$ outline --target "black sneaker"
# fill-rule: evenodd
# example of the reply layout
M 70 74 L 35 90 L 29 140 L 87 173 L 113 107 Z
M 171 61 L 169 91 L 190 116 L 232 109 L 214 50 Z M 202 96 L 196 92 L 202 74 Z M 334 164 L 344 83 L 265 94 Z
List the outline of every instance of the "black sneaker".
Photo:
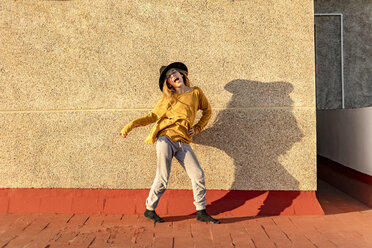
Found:
M 164 222 L 164 220 L 158 216 L 154 210 L 153 211 L 149 210 L 146 209 L 144 213 L 144 216 L 154 222 L 156 222 L 160 223 Z
M 197 211 L 196 219 L 199 221 L 206 222 L 210 222 L 216 224 L 220 224 L 220 221 L 211 217 L 206 211 L 205 209 L 203 210 L 201 210 Z

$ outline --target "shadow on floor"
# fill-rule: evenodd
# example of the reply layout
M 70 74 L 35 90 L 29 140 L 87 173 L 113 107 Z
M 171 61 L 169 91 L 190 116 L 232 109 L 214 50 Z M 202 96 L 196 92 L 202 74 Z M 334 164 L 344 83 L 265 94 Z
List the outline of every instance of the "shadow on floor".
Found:
M 266 216 L 246 216 L 241 217 L 221 216 L 214 216 L 215 218 L 220 220 L 222 224 L 226 224 L 239 222 L 243 221 L 250 220 L 258 218 L 262 218 Z M 171 216 L 161 217 L 163 218 L 165 222 L 175 222 L 188 220 L 195 219 L 196 216 L 193 213 L 192 215 L 178 216 Z
M 371 208 L 339 190 L 324 181 L 318 179 L 318 189 L 316 193 L 319 202 L 326 215 L 338 214 L 363 211 L 370 210 Z M 233 223 L 248 220 L 267 217 L 268 216 L 276 216 L 280 213 L 273 215 L 246 216 L 237 216 L 235 217 L 219 215 L 215 216 L 216 218 L 221 220 L 221 223 Z M 181 216 L 166 216 L 162 218 L 167 222 L 174 222 L 195 219 L 195 212 L 194 214 Z M 209 214 L 214 215 L 219 214 L 212 211 Z

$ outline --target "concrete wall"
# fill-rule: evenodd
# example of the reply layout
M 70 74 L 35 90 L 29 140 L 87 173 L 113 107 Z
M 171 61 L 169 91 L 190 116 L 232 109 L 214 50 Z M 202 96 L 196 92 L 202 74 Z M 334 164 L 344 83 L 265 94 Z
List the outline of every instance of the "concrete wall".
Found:
M 137 128 L 124 140 L 118 134 L 122 127 L 131 120 L 148 112 L 161 96 L 157 81 L 160 66 L 175 61 L 184 61 L 188 66 L 192 83 L 202 88 L 213 108 L 213 116 L 206 130 L 195 138 L 194 148 L 206 175 L 207 189 L 279 190 L 314 190 L 316 185 L 315 103 L 314 66 L 313 5 L 312 0 L 250 1 L 144 1 L 6 1 L 0 1 L 0 134 L 0 188 L 30 187 L 53 188 L 119 188 L 124 189 L 149 188 L 155 174 L 156 158 L 154 146 L 142 143 L 151 127 Z M 175 162 L 172 172 L 169 188 L 190 189 L 191 185 L 185 172 Z
M 318 154 L 353 169 L 368 175 L 372 176 L 372 155 L 371 151 L 372 143 L 372 107 L 367 107 L 367 108 L 336 110 L 325 110 L 317 112 L 318 147 Z
M 342 13 L 344 18 L 344 64 L 345 96 L 345 108 L 355 108 L 372 106 L 372 85 L 371 81 L 372 75 L 372 48 L 371 44 L 372 36 L 372 2 L 361 0 L 314 0 L 315 13 Z M 317 70 L 317 105 L 318 109 L 332 109 L 341 108 L 341 95 L 340 46 L 340 21 L 338 17 L 320 16 L 322 17 L 315 17 L 316 30 Z
M 315 16 L 314 20 L 315 24 L 315 28 L 314 33 L 315 33 L 316 67 L 316 83 L 317 109 L 338 109 L 342 108 L 342 83 L 341 60 L 341 32 L 340 28 L 341 24 L 341 20 L 340 16 Z

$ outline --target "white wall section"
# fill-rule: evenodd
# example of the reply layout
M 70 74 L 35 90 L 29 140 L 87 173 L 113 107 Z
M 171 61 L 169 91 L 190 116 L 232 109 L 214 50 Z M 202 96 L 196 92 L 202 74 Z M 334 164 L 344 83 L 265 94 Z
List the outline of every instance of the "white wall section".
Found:
M 334 110 L 325 110 L 317 111 L 317 153 L 321 155 L 348 167 L 368 175 L 372 175 L 372 107 L 366 107 L 366 108 Z

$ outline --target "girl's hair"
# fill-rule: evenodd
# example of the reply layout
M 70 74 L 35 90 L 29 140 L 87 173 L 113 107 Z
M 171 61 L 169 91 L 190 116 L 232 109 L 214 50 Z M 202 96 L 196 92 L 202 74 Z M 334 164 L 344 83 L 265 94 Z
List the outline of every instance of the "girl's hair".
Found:
M 162 89 L 163 94 L 163 98 L 167 98 L 173 102 L 172 100 L 174 100 L 174 95 L 175 91 L 173 87 L 172 86 L 168 87 L 167 78 L 164 79 L 163 87 L 163 91 Z M 191 87 L 191 84 L 186 71 L 180 69 L 176 69 L 182 76 L 185 86 L 190 87 Z

